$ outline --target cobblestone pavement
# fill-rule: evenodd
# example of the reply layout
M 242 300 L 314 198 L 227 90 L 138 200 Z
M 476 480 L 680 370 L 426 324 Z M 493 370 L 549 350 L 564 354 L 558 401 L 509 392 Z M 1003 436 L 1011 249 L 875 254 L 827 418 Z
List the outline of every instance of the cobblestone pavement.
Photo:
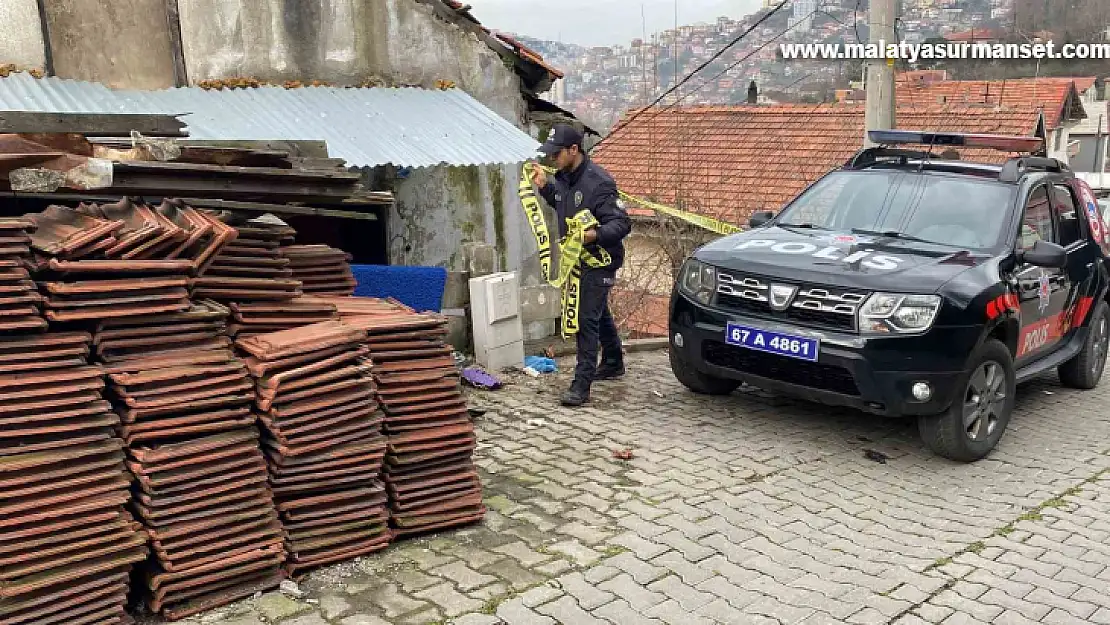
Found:
M 481 465 L 490 512 L 482 525 L 397 543 L 383 553 L 315 573 L 301 583 L 301 598 L 273 592 L 195 619 L 232 625 L 367 625 L 452 622 L 461 625 L 700 623 L 774 624 L 1110 623 L 1110 415 L 1105 408 L 1110 382 L 1089 393 L 1061 388 L 1053 375 L 1019 389 L 1018 411 L 995 455 L 974 465 L 961 465 L 934 457 L 918 440 L 914 424 L 797 403 L 744 388 L 726 399 L 693 396 L 672 379 L 664 351 L 630 356 L 630 373 L 624 380 L 597 384 L 590 407 L 572 411 L 557 407 L 557 396 L 568 380 L 562 374 L 521 380 L 499 391 L 472 394 L 472 405 L 489 409 L 479 420 Z M 627 448 L 635 454 L 630 462 L 615 458 L 612 451 Z M 887 455 L 885 464 L 866 458 L 865 449 Z

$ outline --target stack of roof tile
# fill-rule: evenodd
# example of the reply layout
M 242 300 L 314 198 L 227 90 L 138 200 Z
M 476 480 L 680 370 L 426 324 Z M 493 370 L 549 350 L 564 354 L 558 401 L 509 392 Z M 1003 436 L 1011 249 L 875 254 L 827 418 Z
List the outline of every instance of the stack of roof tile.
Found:
M 280 565 L 285 561 L 284 536 L 267 482 L 266 462 L 258 445 L 258 430 L 254 427 L 241 427 L 221 433 L 148 447 L 131 445 L 129 466 L 140 484 L 134 504 L 151 537 L 155 563 L 144 577 L 150 592 L 149 607 L 174 621 L 278 586 L 285 577 Z
M 445 344 L 446 320 L 438 316 L 419 314 L 398 304 L 369 299 L 353 298 L 354 302 L 342 307 L 343 322 L 367 332 L 366 345 L 369 350 L 378 399 L 385 412 L 384 428 L 389 440 L 383 477 L 390 499 L 391 519 L 398 536 L 457 526 L 480 520 L 486 511 L 482 501 L 482 488 L 473 460 L 476 438 L 461 390 L 451 348 Z
M 151 441 L 179 440 L 184 437 L 249 427 L 255 422 L 249 408 L 254 397 L 252 383 L 245 366 L 229 349 L 183 350 L 121 361 L 106 366 L 111 394 L 123 423 L 122 436 L 131 445 Z
M 152 539 L 153 553 L 143 577 L 150 609 L 174 620 L 274 587 L 283 579 L 284 539 L 267 482 L 266 462 L 258 443 L 259 436 L 252 411 L 253 383 L 244 363 L 232 352 L 225 333 L 228 309 L 211 302 L 201 302 L 182 312 L 101 321 L 96 327 L 96 352 L 105 363 L 110 396 L 122 421 L 121 434 L 128 445 L 129 467 L 140 483 L 133 505 Z
M 90 335 L 80 332 L 8 334 L 0 338 L 0 622 L 17 624 L 125 623 L 130 567 L 146 558 L 146 536 L 123 507 L 129 498 L 130 477 L 124 465 L 123 442 L 114 434 L 120 420 L 100 394 L 104 384 L 101 369 L 88 363 Z
M 291 245 L 280 248 L 282 255 L 289 261 L 294 279 L 303 283 L 302 291 L 307 294 L 348 295 L 353 294 L 357 283 L 350 266 L 351 255 L 326 245 Z
M 96 355 L 102 362 L 113 363 L 136 358 L 147 358 L 185 349 L 193 351 L 231 348 L 231 341 L 226 337 L 228 309 L 210 301 L 193 302 L 185 311 L 100 320 L 96 325 L 93 342 Z
M 191 260 L 159 260 L 137 261 L 95 260 L 62 261 L 52 257 L 39 275 L 40 287 L 45 293 L 45 316 L 51 322 L 89 321 L 110 318 L 183 311 L 190 307 L 187 290 Z
M 373 396 L 373 383 L 359 361 L 363 357 L 365 332 L 334 320 L 289 330 L 237 339 L 237 346 L 248 355 L 244 359 L 256 381 L 256 409 L 266 431 L 263 443 L 269 463 L 272 486 L 288 540 L 290 559 L 285 568 L 292 574 L 384 549 L 390 541 L 386 494 L 379 478 L 386 444 L 381 432 L 382 417 Z
M 0 218 L 0 331 L 44 330 L 48 324 L 42 317 L 40 307 L 43 299 L 37 291 L 28 271 L 28 262 L 30 255 L 31 232 L 36 228 L 32 221 L 25 219 L 14 219 Z
M 331 320 L 339 320 L 336 304 L 329 302 L 312 300 L 304 296 L 287 302 L 275 303 L 234 303 L 230 306 L 233 322 L 228 329 L 228 334 L 233 337 L 245 337 L 274 332 Z
M 130 568 L 147 557 L 147 537 L 123 506 L 129 499 L 129 483 L 120 439 L 109 438 L 96 442 L 3 458 L 0 464 L 0 622 L 24 625 L 120 624 L 131 622 L 126 613 Z
M 301 295 L 301 282 L 292 278 L 288 269 L 289 261 L 283 258 L 279 249 L 282 244 L 290 242 L 295 232 L 286 226 L 277 226 L 255 220 L 236 227 L 238 236 L 232 243 L 222 248 L 202 277 L 193 280 L 193 298 L 208 298 L 223 302 L 286 301 Z

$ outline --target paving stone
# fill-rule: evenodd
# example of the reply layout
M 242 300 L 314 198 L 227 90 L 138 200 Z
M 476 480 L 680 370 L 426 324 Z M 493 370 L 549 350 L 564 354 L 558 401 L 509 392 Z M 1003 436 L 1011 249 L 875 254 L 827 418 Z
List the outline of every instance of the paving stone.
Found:
M 613 578 L 621 573 L 621 569 L 605 564 L 601 564 L 587 569 L 584 573 L 584 578 L 590 583 L 596 585 Z M 611 562 L 611 559 L 605 562 Z
M 285 618 L 310 610 L 311 606 L 294 600 L 278 592 L 271 592 L 263 595 L 258 599 L 257 608 L 262 615 L 269 621 L 274 621 Z
M 608 543 L 618 545 L 628 549 L 638 558 L 642 560 L 649 560 L 671 549 L 668 545 L 650 541 L 631 533 L 624 533 L 609 539 Z
M 560 577 L 557 581 L 566 592 L 573 597 L 582 608 L 588 611 L 601 606 L 615 598 L 613 594 L 602 590 L 586 580 L 581 572 L 575 572 Z
M 345 598 L 335 595 L 326 595 L 320 598 L 320 609 L 326 619 L 332 620 L 338 617 L 349 611 L 351 607 L 349 602 Z
M 560 588 L 546 584 L 542 584 L 525 592 L 521 597 L 524 606 L 530 608 L 534 608 L 544 603 L 551 601 L 565 594 L 564 590 Z
M 574 599 L 567 595 L 557 600 L 538 607 L 537 611 L 552 617 L 561 625 L 610 625 L 605 621 L 592 615 L 581 607 Z
M 683 607 L 679 602 L 672 599 L 667 600 L 648 609 L 645 613 L 646 616 L 657 618 L 671 625 L 713 625 L 713 621 L 695 614 Z
M 481 573 L 470 568 L 461 561 L 457 561 L 431 570 L 431 573 L 448 579 L 454 582 L 459 589 L 465 592 L 497 581 L 497 578 L 492 576 Z
M 601 527 L 588 525 L 580 522 L 574 522 L 558 526 L 554 531 L 558 534 L 567 535 L 577 539 L 586 545 L 593 546 L 605 541 L 615 534 L 611 531 L 607 531 Z
M 358 614 L 344 618 L 339 621 L 340 625 L 392 625 L 390 622 L 375 616 L 362 614 Z
M 451 621 L 451 625 L 497 625 L 503 622 L 501 619 L 495 616 L 483 614 L 467 614 Z
M 442 582 L 441 578 L 426 574 L 418 570 L 404 569 L 393 574 L 392 578 L 394 582 L 398 583 L 402 590 L 410 594 L 424 589 Z
M 708 619 L 712 622 L 720 623 L 724 625 L 747 625 L 750 621 L 751 615 L 739 609 L 734 607 L 726 600 L 716 597 L 713 601 L 699 608 L 695 613 L 699 616 Z
M 429 608 L 399 618 L 395 621 L 397 625 L 428 625 L 437 624 L 443 622 L 444 618 L 439 609 L 435 608 Z
M 522 541 L 517 541 L 495 549 L 496 552 L 512 558 L 525 567 L 532 567 L 544 562 L 551 560 L 554 556 L 547 554 L 540 553 L 531 549 L 528 544 Z
M 716 574 L 708 568 L 699 566 L 687 560 L 678 551 L 669 551 L 652 560 L 650 564 L 667 570 L 676 574 L 686 583 L 690 585 L 696 585 L 712 577 Z
M 544 577 L 538 574 L 520 566 L 516 562 L 509 560 L 505 560 L 492 567 L 483 568 L 482 572 L 499 578 L 505 582 L 515 591 L 523 590 L 546 580 Z
M 594 564 L 602 558 L 602 554 L 584 545 L 577 540 L 569 540 L 553 544 L 547 547 L 548 551 L 564 555 L 580 566 L 589 566 Z
M 574 565 L 566 560 L 561 559 L 557 559 L 539 566 L 535 568 L 535 571 L 540 574 L 550 577 L 555 577 L 574 568 Z
M 605 566 L 615 568 L 632 576 L 636 582 L 642 585 L 646 585 L 667 575 L 668 571 L 666 568 L 645 562 L 631 552 L 625 552 L 609 558 L 603 561 Z
M 502 582 L 496 582 L 491 584 L 467 593 L 471 597 L 484 602 L 492 599 L 504 597 L 510 593 L 508 585 Z
M 627 601 L 619 599 L 606 604 L 593 612 L 594 615 L 605 619 L 616 625 L 663 625 L 664 621 L 658 619 L 645 616 L 641 613 L 633 609 Z
M 374 604 L 382 609 L 386 617 L 391 619 L 417 610 L 426 607 L 426 602 L 416 600 L 404 593 L 394 584 L 390 584 L 370 593 Z
M 517 598 L 501 603 L 498 607 L 495 614 L 509 625 L 555 625 L 556 621 L 548 616 L 539 613 L 525 606 L 520 598 Z
M 327 620 L 318 614 L 309 614 L 309 615 L 297 617 L 291 620 L 283 621 L 283 625 L 329 625 Z
M 686 612 L 694 612 L 699 608 L 713 601 L 716 597 L 712 594 L 700 591 L 686 584 L 677 575 L 671 575 L 649 585 L 648 589 L 665 595 L 679 604 Z
M 666 600 L 664 595 L 649 590 L 640 585 L 634 578 L 627 574 L 622 574 L 598 586 L 601 590 L 615 594 L 626 600 L 631 605 L 633 609 L 642 612 Z
M 444 583 L 416 593 L 415 597 L 436 604 L 449 617 L 457 616 L 467 612 L 477 610 L 483 607 L 484 602 L 467 596 L 459 592 L 449 583 Z

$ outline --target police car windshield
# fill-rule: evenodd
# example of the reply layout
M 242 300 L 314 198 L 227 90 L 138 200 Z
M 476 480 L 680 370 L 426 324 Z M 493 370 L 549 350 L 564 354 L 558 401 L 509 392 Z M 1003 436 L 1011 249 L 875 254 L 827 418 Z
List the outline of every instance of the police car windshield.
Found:
M 780 213 L 776 223 L 783 227 L 802 227 L 849 232 L 888 233 L 908 241 L 984 251 L 999 245 L 1008 212 L 1014 198 L 1015 187 L 991 180 L 931 172 L 864 171 L 860 172 L 833 172 L 815 184 Z

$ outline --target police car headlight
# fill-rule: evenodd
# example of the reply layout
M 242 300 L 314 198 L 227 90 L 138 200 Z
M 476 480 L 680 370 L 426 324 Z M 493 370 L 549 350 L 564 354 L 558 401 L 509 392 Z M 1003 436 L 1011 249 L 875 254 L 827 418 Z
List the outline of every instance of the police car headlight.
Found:
M 942 299 L 936 295 L 911 295 L 880 293 L 874 293 L 859 309 L 859 326 L 861 334 L 885 335 L 894 334 L 913 334 L 927 331 L 935 321 Z
M 714 267 L 693 259 L 688 259 L 683 266 L 679 284 L 682 290 L 698 301 L 708 305 L 716 288 L 716 273 Z

